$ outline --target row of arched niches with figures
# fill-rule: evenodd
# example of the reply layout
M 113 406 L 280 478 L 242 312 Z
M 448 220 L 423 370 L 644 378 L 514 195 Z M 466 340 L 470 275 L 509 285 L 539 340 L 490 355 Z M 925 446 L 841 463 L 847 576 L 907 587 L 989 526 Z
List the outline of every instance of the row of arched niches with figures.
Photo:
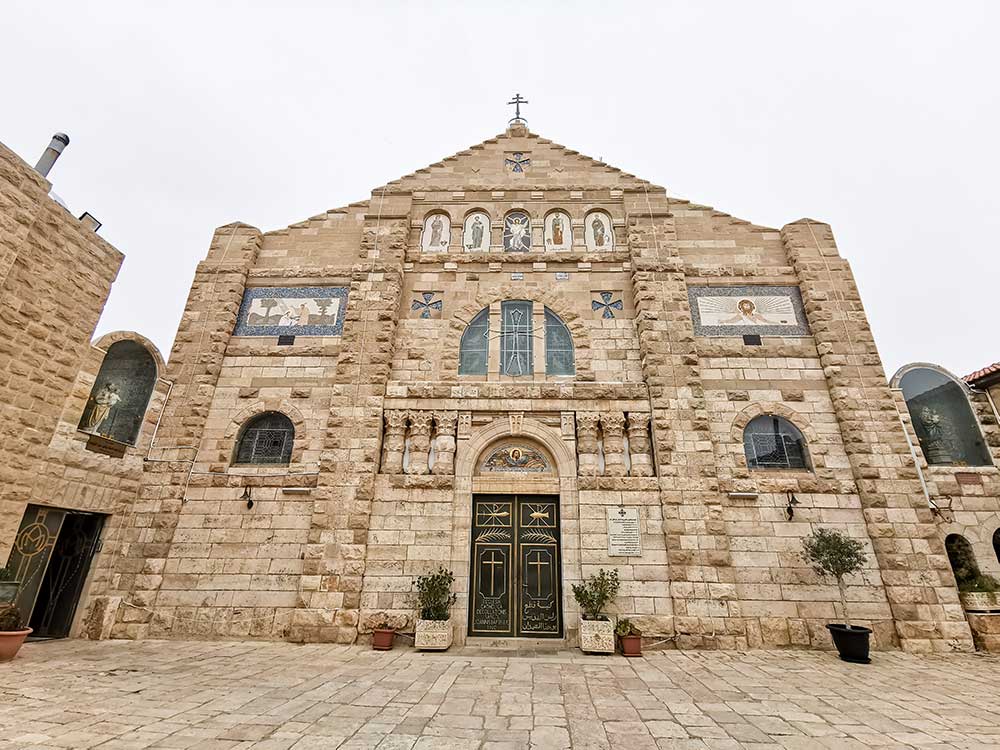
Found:
M 484 209 L 473 209 L 457 220 L 442 210 L 435 210 L 425 216 L 420 233 L 419 246 L 421 251 L 435 253 L 458 252 L 566 252 L 570 251 L 609 252 L 615 249 L 616 243 L 614 223 L 609 213 L 600 209 L 591 210 L 574 219 L 565 209 L 554 209 L 534 219 L 527 210 L 516 208 L 495 219 Z

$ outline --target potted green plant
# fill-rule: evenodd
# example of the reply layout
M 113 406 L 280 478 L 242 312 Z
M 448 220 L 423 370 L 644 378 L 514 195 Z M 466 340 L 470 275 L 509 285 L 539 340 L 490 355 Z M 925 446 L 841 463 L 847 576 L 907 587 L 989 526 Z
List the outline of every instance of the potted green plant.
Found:
M 623 655 L 627 657 L 636 657 L 642 655 L 642 648 L 641 631 L 638 630 L 629 618 L 620 618 L 615 627 L 615 633 L 618 638 L 619 646 Z
M 862 626 L 852 626 L 847 611 L 845 576 L 861 572 L 867 561 L 863 543 L 839 531 L 820 528 L 803 540 L 803 556 L 819 576 L 835 576 L 838 586 L 844 623 L 831 623 L 827 625 L 842 660 L 855 663 L 870 663 L 869 650 L 870 629 Z
M 378 616 L 371 621 L 371 625 L 373 637 L 372 646 L 373 650 L 391 650 L 393 646 L 394 638 L 396 630 L 389 622 L 388 617 L 384 614 Z
M 19 589 L 19 583 L 16 578 L 16 574 L 12 568 L 8 566 L 0 567 L 0 606 L 14 603 Z
M 415 647 L 420 650 L 445 650 L 450 647 L 453 637 L 453 631 L 450 619 L 450 606 L 455 603 L 457 596 L 450 591 L 454 580 L 452 572 L 442 566 L 434 573 L 420 576 L 415 580 L 417 603 L 419 614 L 415 628 Z
M 20 611 L 16 606 L 10 605 L 0 609 L 0 662 L 12 660 L 18 652 L 25 639 L 33 630 L 29 627 L 25 628 Z
M 580 646 L 582 651 L 594 653 L 615 653 L 615 633 L 611 620 L 602 612 L 616 596 L 620 587 L 620 582 L 617 570 L 607 571 L 601 568 L 598 572 L 582 583 L 572 585 L 573 594 L 581 610 L 580 633 Z

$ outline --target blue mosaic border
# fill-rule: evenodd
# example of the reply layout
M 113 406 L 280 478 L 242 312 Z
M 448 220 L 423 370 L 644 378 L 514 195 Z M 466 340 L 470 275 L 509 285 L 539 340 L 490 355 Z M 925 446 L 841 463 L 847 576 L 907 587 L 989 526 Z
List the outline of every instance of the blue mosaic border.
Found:
M 688 286 L 688 296 L 695 336 L 734 336 L 751 335 L 774 336 L 802 336 L 810 334 L 806 319 L 799 288 L 795 286 L 779 286 L 748 285 L 744 286 Z M 801 324 L 794 326 L 750 325 L 702 325 L 697 300 L 701 297 L 721 297 L 757 296 L 789 296 L 791 300 L 796 319 Z
M 237 318 L 237 322 L 233 336 L 274 336 L 283 335 L 306 336 L 342 336 L 344 319 L 349 291 L 349 287 L 255 287 L 246 289 Z M 252 301 L 260 298 L 335 298 L 341 300 L 336 325 L 272 326 L 248 325 L 247 321 Z

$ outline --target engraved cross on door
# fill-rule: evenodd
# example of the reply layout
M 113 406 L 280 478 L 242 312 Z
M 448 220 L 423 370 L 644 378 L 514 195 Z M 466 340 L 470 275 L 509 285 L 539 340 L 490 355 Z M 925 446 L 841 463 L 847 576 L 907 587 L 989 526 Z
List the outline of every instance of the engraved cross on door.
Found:
M 472 546 L 470 580 L 469 634 L 475 636 L 494 636 L 562 637 L 559 511 L 558 498 L 545 496 L 476 496 L 473 503 Z

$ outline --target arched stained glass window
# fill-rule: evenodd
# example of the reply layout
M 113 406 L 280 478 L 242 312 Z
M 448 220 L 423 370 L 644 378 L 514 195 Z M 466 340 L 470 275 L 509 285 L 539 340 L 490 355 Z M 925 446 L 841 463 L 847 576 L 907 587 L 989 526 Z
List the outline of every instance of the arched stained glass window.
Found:
M 744 430 L 744 448 L 749 468 L 766 468 L 805 469 L 809 468 L 806 443 L 803 435 L 792 423 L 781 417 L 773 415 L 761 415 L 751 420 Z
M 472 375 L 486 375 L 488 364 L 489 336 L 489 308 L 484 308 L 473 319 L 464 331 L 460 341 L 459 374 Z
M 963 388 L 959 383 L 938 370 L 925 367 L 919 367 L 906 371 L 899 381 L 919 444 L 929 465 L 975 466 L 988 466 L 992 464 L 983 436 Z
M 257 416 L 248 421 L 241 430 L 238 439 L 233 463 L 247 465 L 286 465 L 290 462 L 294 438 L 294 426 L 287 416 L 278 412 L 268 412 Z
M 544 311 L 545 325 L 546 375 L 575 375 L 574 349 L 572 337 L 568 328 L 559 316 L 546 307 Z
M 500 351 L 501 357 L 500 370 L 501 374 L 513 376 L 529 375 L 533 373 L 532 306 L 531 301 L 514 300 L 501 302 L 501 332 Z

